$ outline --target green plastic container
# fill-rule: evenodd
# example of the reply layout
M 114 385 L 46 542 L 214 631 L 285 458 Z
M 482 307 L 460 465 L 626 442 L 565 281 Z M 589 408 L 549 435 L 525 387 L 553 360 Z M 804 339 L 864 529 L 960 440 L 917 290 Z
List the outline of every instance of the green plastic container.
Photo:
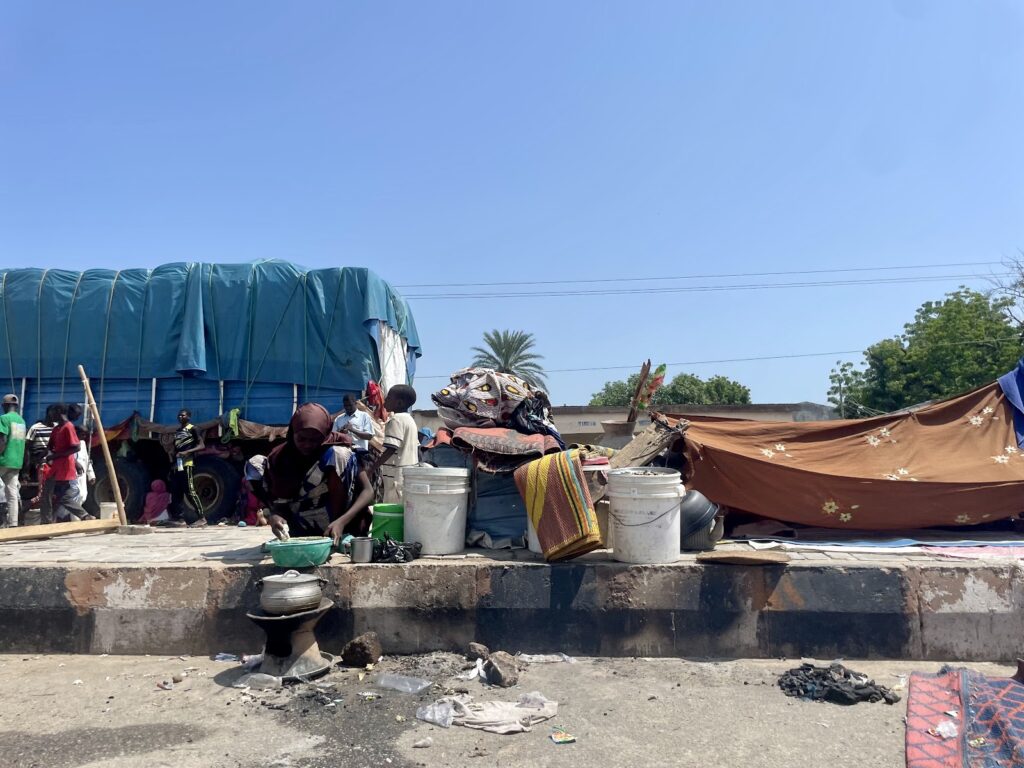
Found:
M 404 541 L 404 506 L 399 504 L 377 504 L 370 507 L 373 518 L 371 526 L 371 536 L 383 542 L 385 533 L 389 534 L 394 541 Z
M 279 541 L 268 542 L 267 547 L 275 564 L 281 567 L 290 568 L 300 568 L 318 566 L 326 562 L 330 555 L 333 542 L 331 538 L 323 537 L 296 537 L 283 542 Z

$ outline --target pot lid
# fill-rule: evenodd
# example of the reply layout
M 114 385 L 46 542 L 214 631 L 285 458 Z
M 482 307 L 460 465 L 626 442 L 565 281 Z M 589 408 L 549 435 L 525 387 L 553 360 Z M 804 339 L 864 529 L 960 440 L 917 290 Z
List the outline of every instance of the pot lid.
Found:
M 295 584 L 303 584 L 311 582 L 319 582 L 319 577 L 314 574 L 303 574 L 296 570 L 289 570 L 284 573 L 264 577 L 263 581 L 266 582 L 290 585 Z

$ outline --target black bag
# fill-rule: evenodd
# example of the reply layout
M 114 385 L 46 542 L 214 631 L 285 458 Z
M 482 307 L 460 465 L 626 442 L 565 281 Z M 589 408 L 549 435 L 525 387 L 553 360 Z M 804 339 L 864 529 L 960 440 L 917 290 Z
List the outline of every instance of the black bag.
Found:
M 419 542 L 396 542 L 389 534 L 385 533 L 383 541 L 377 543 L 374 548 L 373 562 L 384 563 L 409 563 L 420 557 L 422 546 Z

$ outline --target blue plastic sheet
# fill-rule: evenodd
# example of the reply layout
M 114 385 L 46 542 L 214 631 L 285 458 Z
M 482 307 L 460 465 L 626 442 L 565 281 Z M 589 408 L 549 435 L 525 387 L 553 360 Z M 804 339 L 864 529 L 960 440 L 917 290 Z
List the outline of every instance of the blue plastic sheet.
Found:
M 379 379 L 378 323 L 385 322 L 407 342 L 410 379 L 421 348 L 414 321 L 406 301 L 373 272 L 363 268 L 304 270 L 286 262 L 273 260 L 241 264 L 174 263 L 151 269 L 70 271 L 34 269 L 0 269 L 0 380 L 18 394 L 23 378 L 34 410 L 55 399 L 81 400 L 76 366 L 84 364 L 109 424 L 139 411 L 148 417 L 152 379 L 158 379 L 158 421 L 164 421 L 183 404 L 201 403 L 192 411 L 217 416 L 219 381 L 225 381 L 225 410 L 239 405 L 245 418 L 265 423 L 284 423 L 290 417 L 295 385 L 302 400 L 339 400 L 344 393 L 360 391 L 370 379 Z

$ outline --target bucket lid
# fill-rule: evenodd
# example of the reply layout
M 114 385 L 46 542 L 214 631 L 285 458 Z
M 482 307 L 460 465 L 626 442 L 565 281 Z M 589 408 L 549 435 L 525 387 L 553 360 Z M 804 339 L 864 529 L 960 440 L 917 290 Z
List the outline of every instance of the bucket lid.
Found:
M 660 480 L 671 480 L 679 484 L 681 477 L 679 470 L 662 467 L 628 467 L 624 468 L 611 470 L 609 473 L 609 480 L 616 479 L 644 479 L 657 481 Z
M 706 498 L 703 494 L 694 490 L 688 490 L 680 503 L 680 513 L 681 535 L 685 537 L 709 525 L 721 508 Z

